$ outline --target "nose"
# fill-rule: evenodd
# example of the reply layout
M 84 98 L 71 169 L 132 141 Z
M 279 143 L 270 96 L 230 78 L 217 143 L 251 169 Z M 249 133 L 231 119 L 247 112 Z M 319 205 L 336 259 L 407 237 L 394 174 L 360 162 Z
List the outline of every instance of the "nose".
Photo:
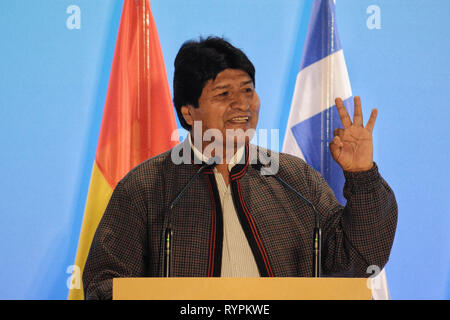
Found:
M 250 105 L 247 97 L 243 94 L 236 94 L 235 99 L 232 100 L 231 107 L 234 108 L 239 109 L 243 111 L 247 111 L 250 107 Z

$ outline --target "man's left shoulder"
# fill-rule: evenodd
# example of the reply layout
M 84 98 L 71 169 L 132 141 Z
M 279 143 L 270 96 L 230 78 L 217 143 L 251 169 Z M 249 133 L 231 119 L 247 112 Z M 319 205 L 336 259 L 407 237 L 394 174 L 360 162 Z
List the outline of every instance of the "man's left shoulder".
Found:
M 254 153 L 253 157 L 257 157 L 258 161 L 259 161 L 265 165 L 269 166 L 273 169 L 278 173 L 282 175 L 297 175 L 295 176 L 306 174 L 310 172 L 315 170 L 310 166 L 302 159 L 296 156 L 287 153 L 279 152 L 272 150 L 256 145 L 250 145 L 250 151 Z
M 304 160 L 296 156 L 286 153 L 276 151 L 262 147 L 258 145 L 250 144 L 250 152 L 254 152 L 254 157 L 258 157 L 258 160 L 267 161 L 279 161 L 281 165 L 292 166 L 303 166 L 307 165 Z

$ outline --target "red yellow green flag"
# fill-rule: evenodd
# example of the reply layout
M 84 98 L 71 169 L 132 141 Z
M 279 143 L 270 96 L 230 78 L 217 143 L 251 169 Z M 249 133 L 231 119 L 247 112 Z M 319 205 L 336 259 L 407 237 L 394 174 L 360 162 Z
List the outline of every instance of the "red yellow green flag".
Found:
M 94 234 L 115 187 L 118 182 L 135 166 L 147 159 L 173 147 L 179 141 L 171 141 L 171 134 L 176 128 L 176 124 L 164 62 L 155 23 L 150 8 L 150 0 L 125 0 L 118 33 L 100 133 L 90 183 L 69 293 L 69 299 L 83 299 L 83 290 L 81 276 Z

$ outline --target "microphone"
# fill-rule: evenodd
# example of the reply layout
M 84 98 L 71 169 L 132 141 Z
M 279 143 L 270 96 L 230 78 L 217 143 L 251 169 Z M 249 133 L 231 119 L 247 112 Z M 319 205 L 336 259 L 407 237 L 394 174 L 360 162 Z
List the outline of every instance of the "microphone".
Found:
M 202 172 L 208 169 L 213 169 L 217 164 L 221 162 L 221 157 L 213 157 L 208 159 L 207 163 L 203 164 L 171 203 L 168 211 L 166 227 L 164 233 L 164 251 L 164 266 L 163 277 L 170 277 L 171 261 L 171 255 L 173 239 L 173 228 L 171 224 L 171 214 L 173 209 L 193 183 L 198 177 Z
M 300 199 L 304 202 L 311 207 L 315 215 L 315 224 L 313 236 L 313 277 L 321 277 L 321 237 L 320 218 L 319 214 L 314 205 L 299 192 L 290 185 L 280 177 L 271 171 L 261 163 L 257 163 L 252 166 L 263 175 L 269 175 L 274 177 L 277 181 L 296 195 Z M 265 173 L 262 172 L 264 169 Z

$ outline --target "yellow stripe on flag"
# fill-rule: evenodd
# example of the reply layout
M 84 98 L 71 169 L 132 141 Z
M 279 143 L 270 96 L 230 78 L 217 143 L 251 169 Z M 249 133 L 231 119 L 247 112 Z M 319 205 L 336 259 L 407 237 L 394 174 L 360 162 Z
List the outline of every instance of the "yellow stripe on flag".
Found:
M 113 190 L 106 180 L 95 162 L 94 162 L 85 210 L 75 262 L 75 270 L 81 272 L 74 272 L 72 278 L 72 284 L 69 293 L 69 299 L 84 299 L 83 288 L 81 279 L 76 279 L 76 277 L 81 277 L 84 267 L 95 232 L 105 210 L 112 194 Z

